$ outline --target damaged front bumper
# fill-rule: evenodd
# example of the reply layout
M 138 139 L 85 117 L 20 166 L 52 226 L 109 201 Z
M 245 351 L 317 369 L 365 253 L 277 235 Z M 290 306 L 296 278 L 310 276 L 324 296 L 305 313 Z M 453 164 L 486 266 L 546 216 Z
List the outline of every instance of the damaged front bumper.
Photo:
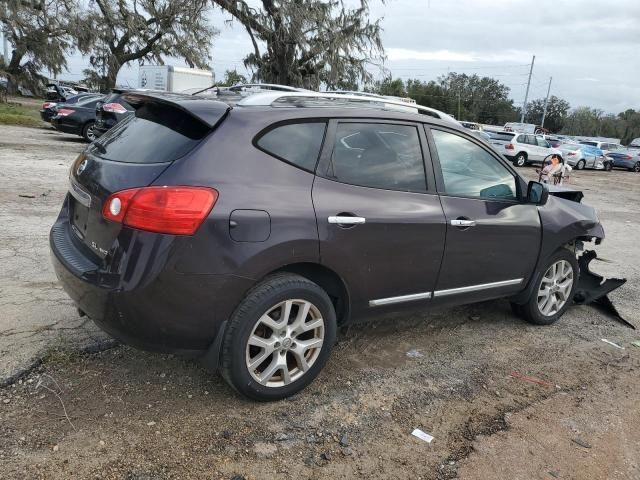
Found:
M 626 279 L 611 278 L 607 279 L 597 274 L 593 273 L 590 269 L 590 262 L 598 256 L 594 250 L 587 250 L 578 258 L 579 270 L 579 275 L 578 284 L 574 296 L 574 303 L 580 305 L 589 304 L 593 304 L 611 315 L 617 320 L 635 330 L 635 326 L 623 318 L 617 310 L 607 295 L 614 290 L 626 283 Z

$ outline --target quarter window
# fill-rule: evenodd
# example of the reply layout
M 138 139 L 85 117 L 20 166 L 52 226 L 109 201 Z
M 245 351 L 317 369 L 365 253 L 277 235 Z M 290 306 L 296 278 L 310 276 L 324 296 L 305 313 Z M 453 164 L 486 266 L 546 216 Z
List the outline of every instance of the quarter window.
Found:
M 417 128 L 413 126 L 384 124 L 340 123 L 337 127 L 329 175 L 336 180 L 345 183 L 369 187 L 415 192 L 426 192 L 425 171 Z
M 269 131 L 257 140 L 257 144 L 261 149 L 270 154 L 309 171 L 314 171 L 322 144 L 326 126 L 325 122 L 315 122 L 313 123 L 298 123 L 281 125 Z
M 474 143 L 458 135 L 438 130 L 432 130 L 433 135 L 443 176 L 445 192 L 450 195 L 494 199 L 516 199 L 516 186 L 515 179 L 509 170 L 487 151 Z

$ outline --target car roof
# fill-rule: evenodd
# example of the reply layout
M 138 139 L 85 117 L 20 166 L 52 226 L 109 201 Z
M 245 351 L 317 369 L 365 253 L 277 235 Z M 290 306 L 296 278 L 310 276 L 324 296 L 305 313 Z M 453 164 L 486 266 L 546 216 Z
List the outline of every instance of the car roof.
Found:
M 119 92 L 125 100 L 133 105 L 139 103 L 150 100 L 162 103 L 171 104 L 187 112 L 210 127 L 214 126 L 219 120 L 223 112 L 231 110 L 237 113 L 245 112 L 260 117 L 264 114 L 273 121 L 284 121 L 290 119 L 313 118 L 361 118 L 418 122 L 452 128 L 468 134 L 469 130 L 464 128 L 458 123 L 415 112 L 415 108 L 413 104 L 405 104 L 414 111 L 384 108 L 388 101 L 362 102 L 351 102 L 345 105 L 339 105 L 335 103 L 313 104 L 285 103 L 274 107 L 271 102 L 248 102 L 240 101 L 236 103 L 230 100 L 226 102 L 219 99 L 203 96 L 197 96 L 185 94 L 143 90 L 122 90 Z M 244 101 L 253 97 L 243 97 Z M 255 96 L 267 95 L 260 93 Z

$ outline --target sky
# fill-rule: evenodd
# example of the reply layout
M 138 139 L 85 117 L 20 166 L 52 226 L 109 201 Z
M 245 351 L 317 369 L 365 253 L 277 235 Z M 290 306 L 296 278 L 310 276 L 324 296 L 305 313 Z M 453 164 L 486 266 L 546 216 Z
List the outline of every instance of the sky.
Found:
M 384 65 L 396 77 L 428 81 L 451 72 L 474 74 L 496 78 L 511 88 L 511 96 L 518 107 L 523 103 L 530 64 L 535 57 L 529 100 L 545 97 L 550 76 L 552 77 L 551 94 L 568 100 L 572 107 L 591 106 L 613 114 L 631 108 L 640 110 L 640 0 L 385 0 L 370 0 L 371 19 L 380 19 L 384 30 L 382 36 L 387 58 Z M 213 41 L 211 65 L 217 79 L 222 79 L 226 69 L 236 69 L 241 73 L 246 73 L 241 60 L 252 48 L 246 31 L 236 23 L 229 24 L 230 15 L 215 9 L 210 20 L 221 32 Z M 86 59 L 76 55 L 69 60 L 70 72 L 60 78 L 78 79 L 87 63 Z M 122 69 L 118 79 L 119 83 L 135 85 L 137 81 L 137 66 Z M 178 66 L 182 62 L 170 61 Z M 352 4 L 357 0 L 345 0 Z

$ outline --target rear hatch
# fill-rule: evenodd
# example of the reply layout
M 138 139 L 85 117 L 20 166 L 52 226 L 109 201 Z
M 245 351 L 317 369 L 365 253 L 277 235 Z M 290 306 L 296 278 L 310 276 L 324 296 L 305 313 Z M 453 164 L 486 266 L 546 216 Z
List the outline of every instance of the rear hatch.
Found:
M 196 108 L 187 101 L 182 104 L 160 98 L 136 94 L 129 99 L 136 113 L 121 122 L 89 146 L 77 159 L 72 166 L 70 176 L 68 212 L 70 224 L 76 238 L 102 260 L 107 254 L 123 226 L 106 220 L 102 216 L 103 201 L 112 193 L 131 188 L 148 186 L 172 163 L 192 150 L 206 137 L 225 116 L 230 107 L 219 102 L 201 100 L 195 103 L 207 102 L 209 105 L 200 105 Z

